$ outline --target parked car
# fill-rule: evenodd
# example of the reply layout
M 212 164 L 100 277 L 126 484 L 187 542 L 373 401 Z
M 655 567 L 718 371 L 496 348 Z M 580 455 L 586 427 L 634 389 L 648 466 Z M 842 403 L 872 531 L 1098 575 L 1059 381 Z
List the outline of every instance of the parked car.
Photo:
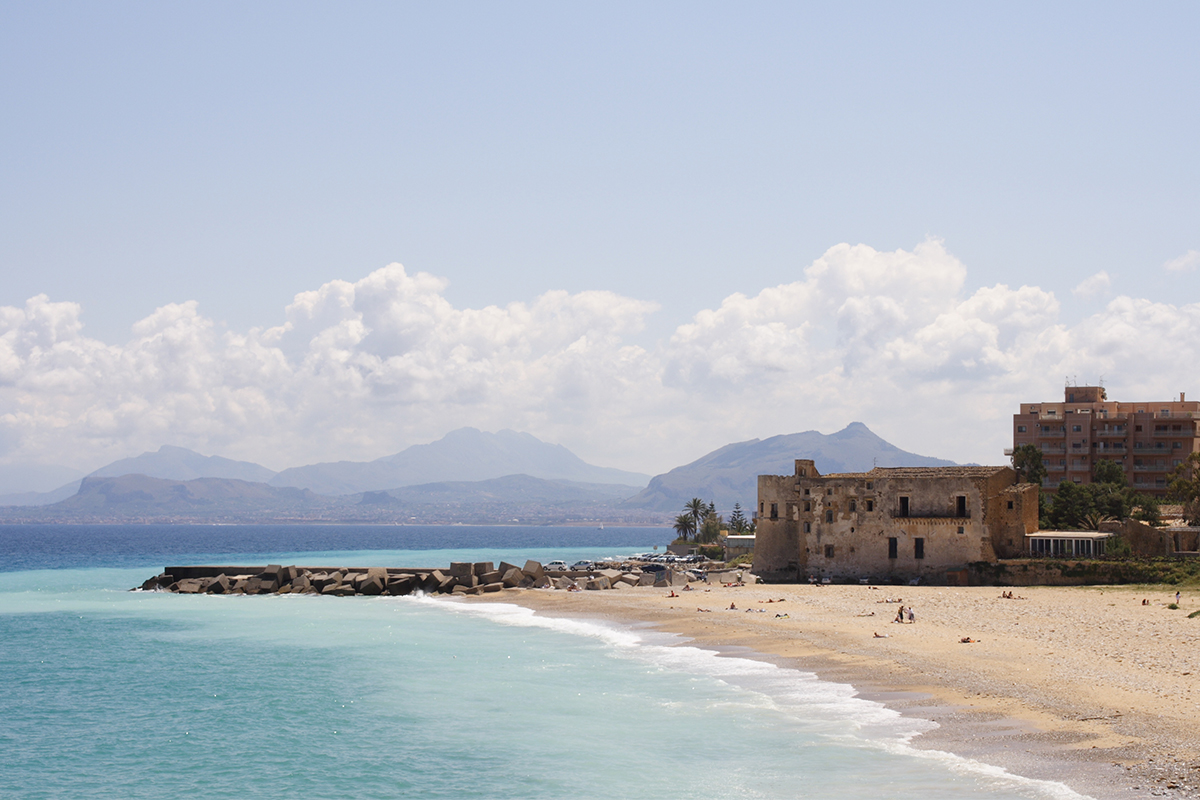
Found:
M 654 573 L 666 571 L 667 568 L 661 564 L 657 563 L 649 563 L 641 565 L 641 572 L 652 572 Z
M 556 560 L 548 563 L 543 567 L 544 571 L 564 572 L 570 569 L 566 562 L 561 560 Z
M 596 569 L 594 562 L 585 560 L 582 560 L 577 562 L 570 567 L 571 570 L 580 571 L 592 571 Z

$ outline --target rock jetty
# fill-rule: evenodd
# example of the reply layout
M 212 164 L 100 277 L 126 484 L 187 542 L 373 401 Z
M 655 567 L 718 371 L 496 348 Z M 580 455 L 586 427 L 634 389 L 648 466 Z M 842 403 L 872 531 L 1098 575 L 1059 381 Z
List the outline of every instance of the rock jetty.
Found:
M 257 566 L 174 566 L 147 580 L 138 589 L 149 591 L 166 591 L 184 594 L 223 594 L 246 595 L 283 594 L 316 594 L 334 596 L 402 596 L 416 593 L 476 595 L 510 589 L 545 588 L 573 591 L 622 589 L 637 586 L 677 587 L 695 577 L 678 570 L 644 571 L 636 566 L 579 571 L 548 572 L 540 562 L 529 560 L 522 567 L 502 561 L 498 566 L 491 562 L 453 562 L 446 569 L 428 568 Z

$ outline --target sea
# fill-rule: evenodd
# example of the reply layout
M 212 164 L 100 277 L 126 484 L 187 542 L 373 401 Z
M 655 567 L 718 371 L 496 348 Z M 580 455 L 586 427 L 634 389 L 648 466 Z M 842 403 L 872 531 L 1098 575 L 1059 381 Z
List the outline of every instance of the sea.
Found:
M 190 596 L 130 590 L 171 564 L 446 566 L 452 561 L 594 560 L 664 547 L 672 533 L 662 528 L 360 526 L 0 525 L 0 798 L 116 798 L 206 797 L 410 798 L 813 798 L 918 800 L 1082 797 L 1061 784 L 1024 778 L 976 761 L 911 746 L 912 739 L 933 726 L 857 696 L 853 687 L 760 660 L 714 653 L 643 625 L 547 618 L 510 604 L 474 604 L 442 597 Z

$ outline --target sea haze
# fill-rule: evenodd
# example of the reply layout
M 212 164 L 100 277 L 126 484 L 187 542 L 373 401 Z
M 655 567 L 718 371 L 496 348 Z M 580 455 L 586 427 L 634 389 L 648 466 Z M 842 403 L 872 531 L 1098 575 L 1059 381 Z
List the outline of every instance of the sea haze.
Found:
M 1026 780 L 945 754 L 916 750 L 906 742 L 930 723 L 904 717 L 856 696 L 851 688 L 759 661 L 715 655 L 663 634 L 591 621 L 548 619 L 514 606 L 425 598 L 222 597 L 127 591 L 169 561 L 195 553 L 207 561 L 427 565 L 459 560 L 602 557 L 663 544 L 663 530 L 493 529 L 426 528 L 401 543 L 379 528 L 199 527 L 180 530 L 33 526 L 0 530 L 6 569 L 0 575 L 0 709 L 0 784 L 15 797 L 152 798 L 170 795 L 262 797 L 313 796 L 556 798 L 594 792 L 644 798 L 829 798 L 915 800 L 1079 797 L 1060 785 Z

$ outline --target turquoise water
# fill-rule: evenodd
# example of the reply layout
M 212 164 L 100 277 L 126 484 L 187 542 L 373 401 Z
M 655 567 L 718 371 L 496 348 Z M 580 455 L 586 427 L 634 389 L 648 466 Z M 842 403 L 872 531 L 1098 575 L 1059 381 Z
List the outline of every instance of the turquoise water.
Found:
M 853 696 L 851 688 L 764 663 L 715 655 L 650 631 L 575 620 L 548 620 L 508 605 L 472 605 L 442 598 L 365 598 L 184 596 L 128 591 L 163 565 L 130 567 L 11 570 L 0 576 L 0 796 L 27 798 L 148 798 L 185 792 L 194 796 L 429 797 L 558 797 L 593 794 L 653 798 L 1078 798 L 1060 785 L 1025 780 L 951 756 L 915 750 L 905 742 L 925 725 Z M 454 560 L 594 557 L 645 548 L 557 547 L 524 549 L 277 552 L 255 561 L 343 564 L 438 565 Z

